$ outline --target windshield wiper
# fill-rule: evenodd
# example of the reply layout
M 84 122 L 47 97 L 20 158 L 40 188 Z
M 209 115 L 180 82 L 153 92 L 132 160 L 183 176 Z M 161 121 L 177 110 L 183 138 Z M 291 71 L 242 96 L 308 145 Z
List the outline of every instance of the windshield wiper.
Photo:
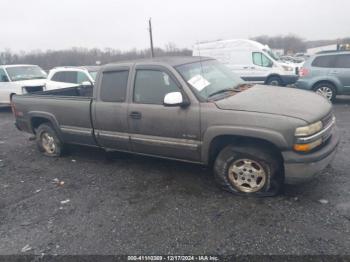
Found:
M 230 92 L 228 91 L 238 92 L 233 88 L 225 88 L 227 89 L 222 89 L 214 92 L 208 96 L 208 98 L 212 97 L 221 93 Z
M 253 85 L 249 83 L 240 83 L 232 88 L 228 88 L 219 90 L 215 92 L 214 92 L 208 96 L 208 100 L 211 96 L 212 97 L 221 93 L 230 92 L 234 92 L 236 93 L 241 92 L 251 87 Z

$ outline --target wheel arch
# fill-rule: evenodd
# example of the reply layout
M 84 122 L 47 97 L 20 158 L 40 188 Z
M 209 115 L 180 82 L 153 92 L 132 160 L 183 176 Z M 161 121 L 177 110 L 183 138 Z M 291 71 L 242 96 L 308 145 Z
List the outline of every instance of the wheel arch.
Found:
M 340 89 L 340 85 L 337 81 L 329 79 L 322 79 L 324 80 L 319 80 L 314 83 L 313 82 L 312 89 L 314 92 L 316 88 L 319 84 L 324 83 L 329 84 L 335 87 L 336 91 L 336 93 L 339 93 Z
M 282 150 L 287 148 L 288 144 L 281 134 L 270 130 L 255 130 L 248 128 L 244 128 L 233 130 L 230 128 L 225 129 L 220 129 L 221 133 L 214 129 L 207 131 L 204 137 L 203 142 L 202 159 L 205 164 L 211 165 L 220 151 L 228 144 L 257 144 L 261 146 L 264 146 L 270 150 L 278 156 L 283 161 L 283 157 L 281 153 Z
M 29 112 L 28 115 L 29 115 L 30 123 L 30 130 L 34 133 L 32 134 L 36 134 L 36 130 L 41 124 L 46 123 L 50 123 L 53 127 L 56 133 L 60 139 L 62 139 L 62 135 L 60 131 L 58 122 L 54 116 L 53 114 L 42 112 Z
M 267 76 L 264 84 L 267 84 L 269 80 L 270 79 L 274 77 L 279 78 L 282 84 L 284 84 L 282 78 L 279 74 L 275 73 L 273 73 Z

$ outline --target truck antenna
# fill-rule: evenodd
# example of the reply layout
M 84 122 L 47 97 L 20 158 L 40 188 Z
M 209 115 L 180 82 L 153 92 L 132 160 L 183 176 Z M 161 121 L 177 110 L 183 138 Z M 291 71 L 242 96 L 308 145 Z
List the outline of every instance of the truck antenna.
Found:
M 152 29 L 151 18 L 149 18 L 149 30 L 150 42 L 151 58 L 155 57 L 154 56 L 153 40 Z

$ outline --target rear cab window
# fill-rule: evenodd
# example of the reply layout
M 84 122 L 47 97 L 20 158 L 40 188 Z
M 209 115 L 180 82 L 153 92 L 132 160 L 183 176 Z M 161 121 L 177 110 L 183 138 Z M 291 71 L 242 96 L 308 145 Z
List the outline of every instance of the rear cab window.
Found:
M 100 99 L 105 102 L 125 102 L 126 98 L 127 90 L 127 86 L 129 74 L 129 70 L 118 70 L 116 71 L 107 71 L 102 73 L 101 87 L 100 92 Z

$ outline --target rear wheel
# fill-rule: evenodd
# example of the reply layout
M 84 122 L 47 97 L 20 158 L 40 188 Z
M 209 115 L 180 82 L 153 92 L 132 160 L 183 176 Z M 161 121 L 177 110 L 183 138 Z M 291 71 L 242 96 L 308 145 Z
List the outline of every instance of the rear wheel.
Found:
M 36 140 L 37 146 L 40 152 L 41 152 L 45 155 L 51 157 L 57 157 L 62 155 L 63 149 L 63 144 L 58 137 L 55 131 L 50 123 L 45 123 L 40 125 L 36 132 Z
M 280 163 L 274 155 L 263 148 L 243 145 L 237 146 L 233 145 L 229 145 L 220 152 L 214 164 L 214 172 L 216 180 L 223 189 L 228 191 L 237 195 L 266 196 L 272 196 L 278 194 L 283 183 L 283 176 L 281 172 Z
M 277 76 L 272 76 L 268 78 L 266 82 L 267 85 L 278 86 L 283 86 L 283 82 L 281 78 Z
M 314 91 L 318 94 L 323 96 L 329 100 L 333 102 L 336 96 L 336 89 L 333 84 L 327 83 L 320 83 L 315 86 Z

